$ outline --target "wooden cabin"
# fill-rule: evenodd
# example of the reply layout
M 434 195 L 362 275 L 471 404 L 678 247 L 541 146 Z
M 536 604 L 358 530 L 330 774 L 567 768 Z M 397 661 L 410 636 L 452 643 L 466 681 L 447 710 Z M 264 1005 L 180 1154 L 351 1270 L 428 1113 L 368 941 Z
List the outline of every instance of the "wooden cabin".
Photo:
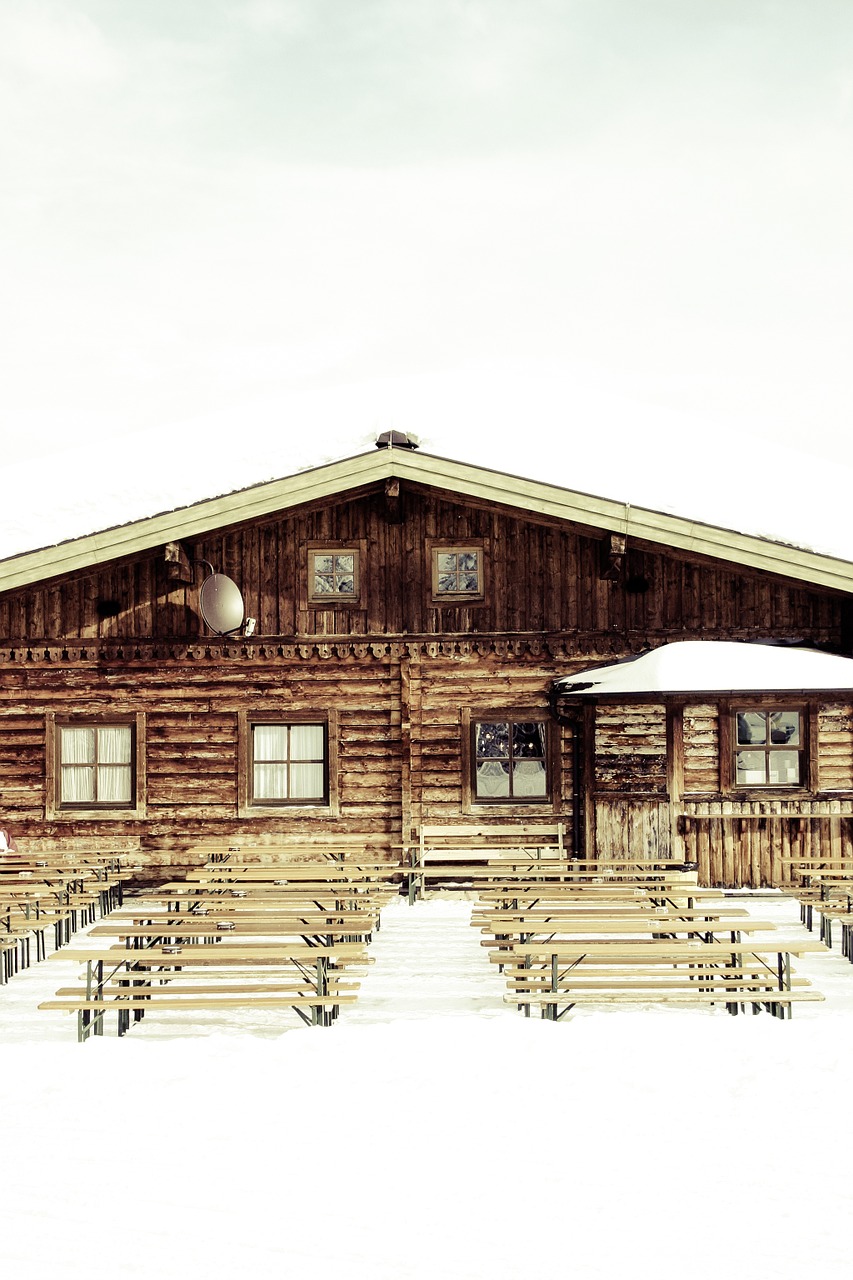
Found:
M 0 814 L 21 840 L 125 839 L 138 843 L 151 875 L 187 865 L 199 841 L 331 844 L 346 835 L 397 858 L 425 823 L 564 822 L 572 848 L 602 855 L 679 849 L 716 882 L 755 884 L 780 877 L 779 850 L 849 846 L 853 819 L 853 692 L 819 698 L 803 711 L 810 756 L 795 786 L 745 784 L 735 798 L 720 782 L 726 720 L 716 702 L 683 702 L 680 719 L 664 700 L 587 706 L 585 742 L 577 717 L 563 713 L 552 698 L 553 681 L 679 640 L 775 641 L 849 655 L 853 646 L 853 562 L 401 448 L 378 448 L 322 467 L 0 562 Z M 212 578 L 231 579 L 243 601 L 235 627 L 207 626 L 199 600 Z

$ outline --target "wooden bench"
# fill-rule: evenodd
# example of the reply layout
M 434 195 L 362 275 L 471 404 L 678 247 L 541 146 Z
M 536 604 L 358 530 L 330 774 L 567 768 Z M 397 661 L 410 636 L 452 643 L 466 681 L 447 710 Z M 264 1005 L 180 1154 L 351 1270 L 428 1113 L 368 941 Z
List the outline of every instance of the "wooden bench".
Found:
M 763 1009 L 780 1018 L 791 1015 L 793 1004 L 805 1001 L 821 1001 L 825 998 L 817 991 L 788 990 L 782 991 L 759 987 L 748 983 L 726 990 L 704 991 L 700 990 L 664 991 L 651 987 L 646 991 L 628 991 L 622 988 L 614 992 L 598 991 L 592 992 L 574 991 L 561 1010 L 553 994 L 527 993 L 522 999 L 506 994 L 503 1002 L 525 1008 L 538 1007 L 546 1020 L 558 1021 L 576 1005 L 619 1005 L 642 1004 L 696 1006 L 725 1004 L 728 1013 L 734 1014 L 749 1007 L 756 1013 Z
M 79 927 L 94 922 L 99 911 L 105 917 L 119 901 L 121 877 L 103 862 L 91 861 L 90 855 L 52 854 L 45 852 L 44 857 L 18 853 L 5 856 L 0 881 L 0 934 L 2 938 L 2 955 L 0 959 L 0 983 L 5 983 L 16 973 L 30 966 L 34 941 L 36 962 L 45 958 L 47 951 L 46 931 L 52 926 L 54 932 L 54 944 L 57 949 L 68 943 Z
M 229 1007 L 257 1001 L 289 1006 L 315 1025 L 329 1025 L 343 999 L 354 998 L 352 991 L 338 987 L 342 973 L 371 962 L 365 947 L 379 918 L 375 895 L 385 892 L 385 881 L 377 882 L 374 868 L 343 867 L 340 863 L 232 864 L 224 862 L 191 871 L 185 880 L 140 897 L 130 906 L 90 930 L 91 949 L 70 953 L 86 964 L 85 986 L 63 990 L 40 1007 L 78 1010 L 78 1038 L 101 1033 L 105 1011 L 117 1007 L 119 1036 L 150 1007 Z M 122 944 L 104 949 L 98 946 L 99 939 L 118 938 Z M 188 982 L 187 973 L 203 974 L 204 982 Z M 286 987 L 271 983 L 286 972 Z
M 206 837 L 177 841 L 152 841 L 149 853 L 153 860 L 159 854 L 169 854 L 172 863 L 177 855 L 187 870 L 207 863 L 241 861 L 259 864 L 287 861 L 335 861 L 346 863 L 361 860 L 378 864 L 400 864 L 401 845 L 394 842 L 390 833 L 319 833 L 316 838 L 303 834 L 292 840 L 236 832 L 229 836 Z
M 370 962 L 364 942 L 336 941 L 313 943 L 295 939 L 255 942 L 223 936 L 221 940 L 168 944 L 164 942 L 142 948 L 95 948 L 64 953 L 62 959 L 75 959 L 85 963 L 85 984 L 41 1003 L 39 1009 L 61 1009 L 78 1012 L 78 1039 L 84 1041 L 90 1034 L 103 1035 L 103 1015 L 111 1009 L 118 1013 L 118 1034 L 123 1036 L 129 1027 L 131 1011 L 136 1021 L 154 1007 L 235 1007 L 262 999 L 254 991 L 235 994 L 224 989 L 251 974 L 257 978 L 249 986 L 258 986 L 257 975 L 289 973 L 290 982 L 296 982 L 299 998 L 280 991 L 267 999 L 295 1009 L 306 1023 L 330 1026 L 339 1005 L 354 998 L 352 992 L 336 989 L 341 976 Z M 169 987 L 176 976 L 185 984 L 187 970 L 204 973 L 209 990 L 176 997 Z
M 561 822 L 544 823 L 478 823 L 444 825 L 420 824 L 417 843 L 409 847 L 408 895 L 410 904 L 423 896 L 426 869 L 431 866 L 519 858 L 539 860 L 545 856 L 562 860 L 565 855 L 565 825 Z
M 804 998 L 800 983 L 795 993 L 789 957 L 826 949 L 816 941 L 697 940 L 693 938 L 608 939 L 596 938 L 515 942 L 509 954 L 494 951 L 489 958 L 503 967 L 510 988 L 509 1002 L 525 1008 L 528 1017 L 530 1004 L 539 1006 L 543 1017 L 556 1021 L 577 1003 L 617 1003 L 623 996 L 626 1002 L 725 1003 L 731 1013 L 737 1005 L 771 1005 L 776 1016 L 790 1015 L 792 1004 L 803 998 L 821 999 L 820 994 L 812 991 Z M 538 998 L 528 1002 L 528 994 Z
M 129 1028 L 131 1014 L 138 1018 L 155 1009 L 164 1010 L 215 1012 L 225 1009 L 253 1010 L 260 1008 L 284 1008 L 293 1010 L 306 1023 L 312 1025 L 331 1025 L 341 1006 L 357 1001 L 357 993 L 339 991 L 320 996 L 306 987 L 304 991 L 258 993 L 247 989 L 235 995 L 212 991 L 184 995 L 166 994 L 167 989 L 152 987 L 141 993 L 128 989 L 127 993 L 91 998 L 84 988 L 74 989 L 71 995 L 59 997 L 40 1003 L 39 1010 L 76 1012 L 78 1016 L 78 1041 L 83 1042 L 91 1034 L 102 1034 L 103 1018 L 110 1012 L 116 1012 L 118 1035 L 123 1036 Z

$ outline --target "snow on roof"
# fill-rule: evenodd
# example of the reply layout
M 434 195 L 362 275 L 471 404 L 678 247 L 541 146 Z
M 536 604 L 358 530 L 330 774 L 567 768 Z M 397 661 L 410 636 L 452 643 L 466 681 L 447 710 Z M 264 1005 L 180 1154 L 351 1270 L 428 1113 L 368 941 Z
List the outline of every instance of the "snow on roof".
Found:
M 672 693 L 750 691 L 802 691 L 836 689 L 853 689 L 853 659 L 815 651 L 774 645 L 740 642 L 695 640 L 672 642 L 640 656 L 575 674 L 556 681 L 554 689 L 560 696 L 636 693 Z

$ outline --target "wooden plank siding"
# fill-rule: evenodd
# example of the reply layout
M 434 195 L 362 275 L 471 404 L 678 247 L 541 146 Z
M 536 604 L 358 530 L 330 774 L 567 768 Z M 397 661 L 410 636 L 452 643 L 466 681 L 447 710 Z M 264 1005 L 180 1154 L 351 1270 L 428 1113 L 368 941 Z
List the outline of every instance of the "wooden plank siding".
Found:
M 189 558 L 207 561 L 239 582 L 248 615 L 258 619 L 257 634 L 277 636 L 510 633 L 616 633 L 642 645 L 650 638 L 698 633 L 731 637 L 762 633 L 837 644 L 840 634 L 842 597 L 779 581 L 769 583 L 757 573 L 703 564 L 653 548 L 631 548 L 622 582 L 601 579 L 599 538 L 571 527 L 558 528 L 507 512 L 454 502 L 429 492 L 405 492 L 405 521 L 393 524 L 385 518 L 379 493 L 336 502 L 193 540 Z M 204 570 L 197 564 L 195 584 L 170 581 L 162 551 L 0 596 L 0 637 L 9 644 L 62 639 L 189 638 L 203 635 L 196 599 Z M 367 542 L 363 602 L 357 607 L 311 607 L 306 598 L 307 546 L 321 540 Z M 448 542 L 484 540 L 489 587 L 483 604 L 437 605 L 431 598 L 427 545 L 430 538 Z
M 716 885 L 778 882 L 784 856 L 851 849 L 853 807 L 853 706 L 834 698 L 815 703 L 819 788 L 776 813 L 737 806 L 720 792 L 720 710 L 708 697 L 667 706 L 662 699 L 586 709 L 585 754 L 577 759 L 586 802 L 582 823 L 574 811 L 576 729 L 549 717 L 548 690 L 553 679 L 675 639 L 795 639 L 841 650 L 848 599 L 834 592 L 649 544 L 629 544 L 621 577 L 603 578 L 601 534 L 586 528 L 404 482 L 396 505 L 387 503 L 382 485 L 195 536 L 184 548 L 189 560 L 205 560 L 238 582 L 256 635 L 218 638 L 205 631 L 198 612 L 199 564 L 192 583 L 173 578 L 163 547 L 0 595 L 0 799 L 4 820 L 21 836 L 40 839 L 127 834 L 156 865 L 181 866 L 185 848 L 198 838 L 304 839 L 306 835 L 364 834 L 394 856 L 415 839 L 420 824 L 546 819 L 565 823 L 567 847 L 580 840 L 599 857 L 682 856 L 699 863 L 701 878 Z M 71 715 L 144 715 L 144 793 L 141 813 L 123 818 L 47 818 L 49 718 Z M 325 809 L 246 813 L 241 805 L 241 742 L 247 714 L 262 713 L 335 715 L 336 804 Z M 500 714 L 544 717 L 550 737 L 551 798 L 545 803 L 477 804 L 472 793 L 470 722 Z M 482 602 L 433 600 L 431 544 L 484 546 L 485 588 Z M 334 596 L 315 605 L 308 589 L 308 550 L 324 543 L 362 549 L 360 596 L 350 606 Z

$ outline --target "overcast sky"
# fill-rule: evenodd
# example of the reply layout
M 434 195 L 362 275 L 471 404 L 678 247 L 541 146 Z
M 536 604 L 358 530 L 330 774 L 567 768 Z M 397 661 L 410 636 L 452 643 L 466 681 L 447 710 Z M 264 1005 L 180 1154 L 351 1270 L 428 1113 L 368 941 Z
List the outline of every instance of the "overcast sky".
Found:
M 853 3 L 837 0 L 7 0 L 0 5 L 1 407 L 6 464 L 0 557 L 363 449 L 388 427 L 419 432 L 425 449 L 814 546 L 853 559 L 848 513 L 853 486 Z

